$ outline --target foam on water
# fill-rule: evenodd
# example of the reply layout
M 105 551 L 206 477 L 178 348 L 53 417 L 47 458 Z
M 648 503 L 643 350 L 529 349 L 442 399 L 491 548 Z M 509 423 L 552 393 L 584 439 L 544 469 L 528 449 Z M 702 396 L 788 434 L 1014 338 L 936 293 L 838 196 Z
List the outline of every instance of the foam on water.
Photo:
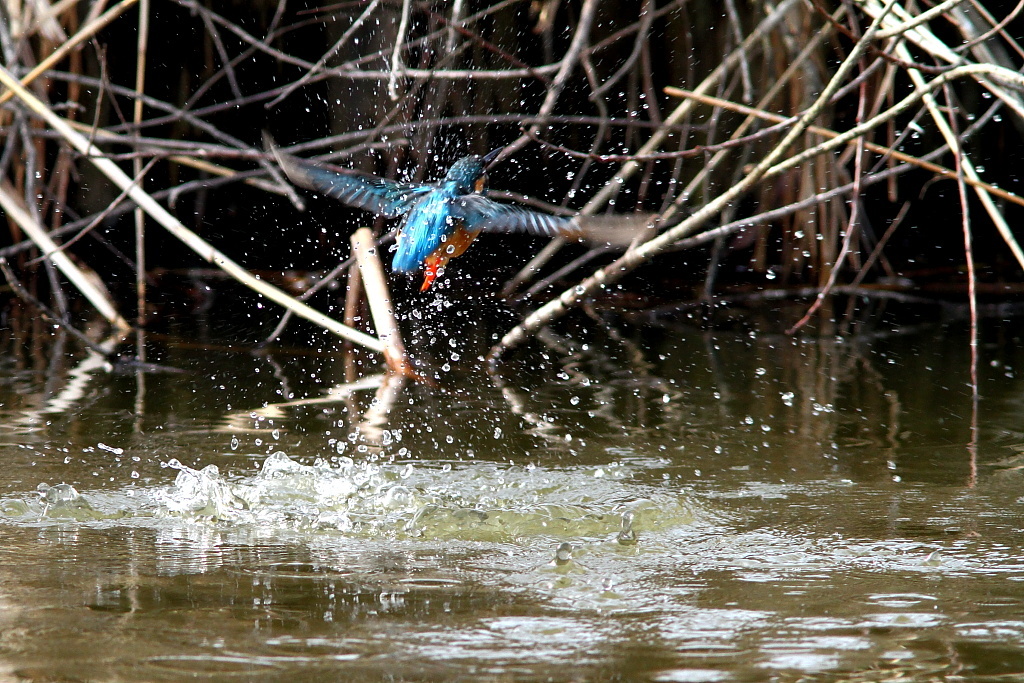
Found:
M 179 471 L 173 485 L 153 491 L 160 513 L 200 523 L 246 525 L 293 530 L 328 530 L 363 535 L 415 538 L 448 538 L 501 542 L 527 537 L 577 538 L 620 537 L 631 543 L 636 533 L 682 526 L 696 522 L 701 511 L 684 493 L 635 483 L 629 468 L 621 465 L 551 469 L 475 462 L 462 465 L 357 462 L 347 458 L 304 465 L 280 451 L 268 456 L 255 476 L 225 477 L 214 464 L 194 470 L 173 459 L 166 465 Z

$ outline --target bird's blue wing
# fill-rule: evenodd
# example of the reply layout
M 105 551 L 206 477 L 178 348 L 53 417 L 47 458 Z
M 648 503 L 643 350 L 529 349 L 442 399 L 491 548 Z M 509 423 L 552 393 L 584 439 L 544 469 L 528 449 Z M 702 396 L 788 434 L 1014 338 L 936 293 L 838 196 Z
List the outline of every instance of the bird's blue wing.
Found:
M 271 150 L 288 177 L 295 184 L 321 193 L 334 198 L 348 205 L 390 218 L 398 217 L 406 213 L 417 199 L 434 188 L 429 185 L 407 183 L 385 179 L 358 171 L 328 169 L 319 163 L 290 156 L 271 145 Z
M 465 195 L 452 202 L 451 213 L 455 218 L 464 220 L 465 230 L 507 233 L 520 232 L 543 236 L 575 238 L 580 237 L 580 227 L 574 218 L 560 217 L 535 211 L 516 205 L 502 204 L 478 195 Z
M 385 217 L 393 218 L 405 214 L 417 199 L 431 190 L 431 186 L 406 183 L 386 179 L 355 171 L 331 171 L 312 165 L 303 164 L 303 177 L 308 180 L 307 187 L 334 198 L 348 205 L 369 211 Z

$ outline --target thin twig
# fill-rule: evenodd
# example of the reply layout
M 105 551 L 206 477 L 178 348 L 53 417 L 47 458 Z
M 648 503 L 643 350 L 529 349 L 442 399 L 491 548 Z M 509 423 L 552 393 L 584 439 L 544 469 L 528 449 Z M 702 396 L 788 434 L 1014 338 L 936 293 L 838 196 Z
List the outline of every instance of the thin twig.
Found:
M 789 125 L 795 120 L 734 102 L 672 87 L 666 87 L 665 92 L 670 95 L 694 99 L 713 106 L 729 109 L 741 113 Z M 897 149 L 865 141 L 865 149 L 882 156 L 918 166 L 923 169 L 951 179 L 956 179 L 956 171 L 902 152 Z M 1024 206 L 1024 197 L 1012 193 L 975 178 L 968 178 L 964 180 L 972 186 L 1012 203 Z M 818 126 L 809 126 L 807 131 L 829 139 L 834 139 L 843 134 Z M 847 142 L 851 144 L 860 136 L 850 137 Z M 896 114 L 886 115 L 885 120 L 892 119 Z M 879 117 L 879 124 L 883 121 Z
M 901 36 L 911 30 L 937 17 L 941 16 L 951 9 L 965 1 L 963 0 L 945 0 L 937 5 L 913 17 L 906 20 L 902 23 L 880 31 L 879 31 L 875 38 L 879 40 L 884 40 L 892 37 Z
M 90 39 L 97 33 L 135 4 L 139 0 L 123 0 L 119 4 L 107 11 L 103 15 L 88 23 L 77 32 L 24 76 L 20 81 L 24 86 L 30 84 L 40 75 L 52 67 L 83 42 Z M 9 91 L 0 94 L 0 105 L 4 104 L 15 95 Z
M 328 60 L 341 49 L 362 25 L 375 11 L 381 0 L 372 0 L 365 10 L 346 30 L 342 35 L 304 75 L 294 82 L 281 90 L 280 94 L 264 106 L 269 109 L 279 103 L 300 87 L 309 82 L 318 71 L 322 70 Z
M 391 58 L 387 90 L 390 97 L 393 101 L 397 101 L 399 97 L 397 90 L 397 82 L 399 77 L 403 75 L 404 67 L 402 62 L 401 53 L 408 28 L 411 15 L 411 0 L 402 0 L 402 10 L 401 17 Z
M 545 140 L 530 129 L 524 127 L 520 130 L 532 140 L 545 147 L 574 158 L 591 160 L 600 163 L 648 162 L 701 157 L 709 153 L 732 149 L 770 137 L 787 128 L 792 123 L 792 119 L 788 119 L 749 135 L 710 145 L 697 145 L 671 152 L 658 152 L 646 154 L 600 154 L 575 150 Z
M 818 294 L 815 300 L 801 319 L 785 332 L 790 336 L 803 327 L 819 309 L 836 283 L 840 272 L 853 243 L 858 230 L 861 207 L 864 151 L 864 138 L 858 138 L 856 145 L 853 195 L 851 202 L 851 211 L 846 231 L 839 254 L 831 267 L 827 281 Z M 862 122 L 865 114 L 867 97 L 866 82 L 862 82 L 856 118 L 858 123 Z
M 89 233 L 113 212 L 124 200 L 129 194 L 123 189 L 119 195 L 94 217 L 70 239 L 59 245 L 55 251 L 65 251 Z M 133 185 L 138 185 L 157 161 L 152 159 L 148 164 L 137 173 L 133 180 Z M 38 257 L 25 264 L 26 267 L 48 259 L 56 252 L 45 252 Z M 52 236 L 54 232 L 48 234 Z
M 51 309 L 40 300 L 31 294 L 17 278 L 11 269 L 6 258 L 0 257 L 0 268 L 8 284 L 16 295 L 28 304 L 36 308 L 49 320 L 67 331 L 87 347 L 106 358 L 110 355 L 110 351 L 93 342 L 90 338 L 76 328 L 62 316 Z
M 1004 216 L 992 199 L 991 194 L 997 194 L 979 186 L 980 179 L 974 166 L 965 155 L 957 155 L 963 172 L 957 175 L 958 183 L 961 176 L 974 187 L 976 193 L 983 206 L 1020 266 L 1024 269 L 1024 253 L 1012 232 Z M 961 149 L 958 139 L 940 112 L 940 110 L 931 93 L 936 87 L 944 87 L 949 79 L 935 85 L 939 78 L 926 85 L 923 77 L 919 71 L 910 69 L 909 74 L 917 93 L 927 86 L 928 90 L 922 96 L 923 101 L 936 125 L 951 150 Z M 901 44 L 896 48 L 899 55 L 908 61 L 913 61 L 909 51 L 905 45 Z
M 34 112 L 60 133 L 81 153 L 87 156 L 94 166 L 120 187 L 127 190 L 129 194 L 149 215 L 206 261 L 213 263 L 239 281 L 271 300 L 293 311 L 297 314 L 340 336 L 382 353 L 385 346 L 380 340 L 348 327 L 309 307 L 249 273 L 224 254 L 210 245 L 182 224 L 148 194 L 132 184 L 132 179 L 64 121 L 58 117 L 33 95 L 23 88 L 6 68 L 0 67 L 0 82 L 13 91 Z
M 511 330 L 492 348 L 488 356 L 492 370 L 504 351 L 517 345 L 526 339 L 527 335 L 559 317 L 585 297 L 611 284 L 670 245 L 688 232 L 715 216 L 726 206 L 737 199 L 762 179 L 779 173 L 791 166 L 780 160 L 788 149 L 825 107 L 834 92 L 839 88 L 874 38 L 881 22 L 897 0 L 888 0 L 885 12 L 875 19 L 810 107 L 802 115 L 780 142 L 737 183 L 673 228 L 634 249 L 628 251 L 613 263 L 599 270 L 583 281 L 530 314 L 522 323 Z M 843 139 L 841 135 L 831 142 Z M 799 154 L 790 159 L 800 159 Z
M 761 45 L 764 39 L 787 15 L 797 4 L 799 0 L 783 0 L 728 57 L 721 62 L 693 91 L 701 93 L 710 92 L 726 74 L 744 58 L 740 54 Z M 642 166 L 641 162 L 627 161 L 601 189 L 591 197 L 580 211 L 580 215 L 594 215 L 618 194 L 624 185 Z M 658 150 L 677 125 L 691 114 L 695 104 L 689 101 L 684 101 L 678 105 L 664 121 L 662 126 L 654 132 L 646 143 L 637 150 L 636 155 L 641 156 L 653 153 Z M 502 290 L 507 297 L 527 280 L 561 249 L 565 242 L 562 238 L 555 238 L 511 279 Z
M 963 44 L 953 48 L 957 53 L 962 53 L 987 40 L 996 34 L 1002 32 L 1005 27 L 1019 15 L 1024 8 L 1024 0 L 1020 0 L 1013 10 L 1009 13 L 1000 21 L 987 31 Z
M 106 294 L 54 243 L 45 230 L 29 213 L 16 198 L 14 190 L 6 180 L 0 183 L 0 206 L 39 247 L 45 253 L 50 254 L 50 259 L 93 305 L 101 315 L 105 318 L 117 329 L 126 330 L 131 327 L 117 311 L 116 307 Z M 0 67 L 0 78 L 8 77 L 13 79 L 6 70 Z
M 545 98 L 537 114 L 538 121 L 531 129 L 535 134 L 547 117 L 553 113 L 554 108 L 579 60 L 581 54 L 585 47 L 594 22 L 599 4 L 598 0 L 584 0 L 571 42 L 559 64 L 556 75 L 548 86 Z M 524 134 L 507 146 L 495 161 L 495 164 L 509 157 L 529 143 L 529 138 Z

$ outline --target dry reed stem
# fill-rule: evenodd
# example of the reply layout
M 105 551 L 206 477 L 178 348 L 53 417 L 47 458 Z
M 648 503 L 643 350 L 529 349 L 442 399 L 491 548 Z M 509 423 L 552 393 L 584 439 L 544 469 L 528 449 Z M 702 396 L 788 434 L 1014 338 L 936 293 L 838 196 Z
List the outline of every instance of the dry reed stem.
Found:
M 779 173 L 794 165 L 780 160 L 796 139 L 801 136 L 843 84 L 847 76 L 867 50 L 885 17 L 895 4 L 897 0 L 888 0 L 884 12 L 874 19 L 868 29 L 853 47 L 814 102 L 798 119 L 782 140 L 735 185 L 721 194 L 676 226 L 655 238 L 629 251 L 610 265 L 600 269 L 581 282 L 527 316 L 525 320 L 507 333 L 491 350 L 488 356 L 492 369 L 504 352 L 522 342 L 532 333 L 563 315 L 586 296 L 606 287 L 665 249 L 678 239 L 707 221 L 745 193 L 758 182 Z M 807 150 L 790 159 L 801 159 L 812 150 Z M 831 142 L 844 138 L 839 136 Z
M 378 337 L 384 345 L 384 355 L 389 368 L 392 372 L 407 376 L 414 376 L 395 316 L 386 278 L 372 231 L 368 228 L 359 228 L 351 236 L 351 243 Z
M 28 37 L 38 32 L 42 32 L 45 25 L 52 21 L 55 21 L 57 17 L 61 16 L 67 11 L 82 0 L 61 0 L 52 5 L 48 6 L 45 12 L 38 14 L 33 18 L 33 22 L 27 29 L 22 37 Z
M 846 258 L 850 254 L 855 236 L 858 232 L 860 218 L 865 144 L 863 137 L 856 139 L 855 166 L 853 181 L 852 207 L 839 254 L 828 270 L 827 280 L 821 288 L 812 304 L 801 319 L 785 332 L 791 335 L 804 326 L 821 307 L 834 286 Z M 862 122 L 865 116 L 867 97 L 867 81 L 861 81 L 861 89 L 856 118 L 856 122 Z
M 876 37 L 879 41 L 894 37 L 901 36 L 910 30 L 925 23 L 941 16 L 954 7 L 965 1 L 963 0 L 946 0 L 917 15 L 906 19 L 901 23 L 879 31 Z
M 646 209 L 661 202 L 661 225 L 671 225 L 684 212 L 684 205 L 709 201 L 717 188 L 739 177 L 746 162 L 741 155 L 754 155 L 766 131 L 744 139 L 743 134 L 764 112 L 746 112 L 746 119 L 729 134 L 741 146 L 737 153 L 726 153 L 724 146 L 698 170 L 679 162 L 655 166 L 651 153 L 678 143 L 681 148 L 692 135 L 703 132 L 709 144 L 723 111 L 735 106 L 708 99 L 703 101 L 715 108 L 709 120 L 696 117 L 696 102 L 685 101 L 661 111 L 652 85 L 659 72 L 651 70 L 651 32 L 687 25 L 687 2 L 672 0 L 657 8 L 646 0 L 636 20 L 609 33 L 590 37 L 604 29 L 596 18 L 597 3 L 580 3 L 584 12 L 556 53 L 550 37 L 556 34 L 553 22 L 537 26 L 547 37 L 547 52 L 540 59 L 519 60 L 515 49 L 488 41 L 486 30 L 501 30 L 501 12 L 513 9 L 511 0 L 499 0 L 464 18 L 459 0 L 443 16 L 407 0 L 384 6 L 377 0 L 366 1 L 351 15 L 354 21 L 335 44 L 313 62 L 287 53 L 285 37 L 295 28 L 315 20 L 303 19 L 279 26 L 284 11 L 282 2 L 262 37 L 212 11 L 209 6 L 194 0 L 176 0 L 178 5 L 196 14 L 211 43 L 211 58 L 222 62 L 181 106 L 148 97 L 136 82 L 136 90 L 72 73 L 49 71 L 46 78 L 67 81 L 69 87 L 97 87 L 114 102 L 121 98 L 132 102 L 137 113 L 143 104 L 157 113 L 147 120 L 137 115 L 89 133 L 97 140 L 126 146 L 129 152 L 107 157 L 139 163 L 143 158 L 168 159 L 222 177 L 189 181 L 168 189 L 151 191 L 149 197 L 168 197 L 172 203 L 186 193 L 222 186 L 230 179 L 246 182 L 276 194 L 294 190 L 256 175 L 259 171 L 236 171 L 212 162 L 215 158 L 265 162 L 258 150 L 222 130 L 214 121 L 233 109 L 259 103 L 279 103 L 301 87 L 328 79 L 342 86 L 370 78 L 389 85 L 402 99 L 363 130 L 352 130 L 301 145 L 331 160 L 373 146 L 409 147 L 413 159 L 429 160 L 429 150 L 447 142 L 446 127 L 473 126 L 488 133 L 512 122 L 537 128 L 545 124 L 559 124 L 588 143 L 594 155 L 609 150 L 613 144 L 639 153 L 620 165 L 610 183 L 602 170 L 593 174 L 594 160 L 586 159 L 577 167 L 571 190 L 561 199 L 564 207 L 580 196 L 584 213 L 596 213 L 613 201 L 623 211 L 626 197 Z M 841 144 L 859 143 L 859 136 L 902 117 L 923 99 L 886 103 L 885 96 L 894 97 L 897 75 L 914 67 L 891 47 L 903 38 L 943 63 L 955 65 L 954 74 L 970 76 L 1024 119 L 1024 100 L 1015 90 L 1020 84 L 990 66 L 1001 65 L 999 46 L 1024 54 L 1003 28 L 1024 3 L 1002 20 L 993 19 L 980 7 L 961 7 L 957 0 L 947 0 L 921 12 L 903 0 L 888 4 L 893 15 L 882 18 L 872 48 L 875 59 L 860 76 L 843 81 L 832 101 L 868 81 L 875 96 L 867 121 Z M 704 81 L 685 79 L 707 95 L 718 94 L 722 100 L 757 97 L 759 109 L 807 112 L 805 101 L 820 88 L 829 70 L 820 44 L 836 28 L 843 10 L 858 8 L 878 18 L 885 6 L 877 0 L 857 0 L 839 5 L 823 28 L 815 32 L 811 14 L 801 10 L 800 0 L 786 0 L 778 4 L 746 6 L 728 2 L 718 35 L 740 39 L 740 20 L 756 25 L 739 46 L 727 53 Z M 835 274 L 826 267 L 840 250 L 838 232 L 849 216 L 841 198 L 849 194 L 849 152 L 834 154 L 840 143 L 821 143 L 808 135 L 794 142 L 806 148 L 767 169 L 755 186 L 760 195 L 749 200 L 783 209 L 750 217 L 745 226 L 756 222 L 759 217 L 805 211 L 783 226 L 783 253 L 788 268 L 804 248 L 813 253 L 803 265 L 822 283 Z M 62 207 L 71 170 L 68 147 L 61 148 L 48 185 L 35 179 L 49 133 L 15 122 L 22 127 L 25 153 L 25 193 L 34 196 L 40 187 L 46 195 L 44 206 Z M 895 178 L 907 168 L 891 165 L 910 162 L 948 178 L 957 179 L 956 171 L 894 151 L 910 133 L 890 127 L 888 147 L 863 143 L 895 172 L 872 170 L 855 176 L 866 186 L 881 178 Z M 250 56 L 268 55 L 283 67 L 301 70 L 263 92 L 248 92 L 240 79 Z M 406 28 L 365 50 L 354 48 L 351 40 L 380 6 L 382 11 L 417 19 L 405 21 Z M 707 238 L 716 230 L 689 237 L 704 221 L 684 222 L 666 232 L 672 239 L 633 249 L 645 259 Z M 962 181 L 975 186 L 1005 238 L 1013 238 L 991 198 L 1020 203 L 1022 198 L 972 178 L 965 165 Z M 516 105 L 487 83 L 522 80 L 522 88 L 533 87 L 541 101 L 538 111 L 515 113 Z M 189 126 L 214 142 L 183 142 L 142 135 L 166 125 Z M 967 42 L 954 48 L 937 38 L 929 26 L 948 19 Z M 769 231 L 765 228 L 754 238 L 759 267 L 769 268 L 778 257 L 769 247 Z M 597 116 L 562 113 L 569 93 L 588 96 Z M 558 241 L 551 242 L 512 284 L 516 287 L 560 247 Z M 66 32 L 79 36 L 98 20 L 102 4 L 96 2 L 77 33 L 70 14 Z M 982 128 L 998 109 L 995 105 L 964 132 L 964 139 Z M 344 44 L 355 54 L 330 67 L 326 65 Z M 794 169 L 796 164 L 805 164 L 799 173 L 792 173 L 794 182 L 764 182 Z M 486 102 L 502 103 L 478 114 L 467 113 L 464 107 Z M 209 103 L 209 95 L 218 82 L 230 99 Z M 113 217 L 132 209 L 127 202 L 98 214 Z M 38 31 L 39 23 L 26 14 L 21 32 Z M 588 196 L 581 194 L 598 174 L 602 184 Z M 856 15 L 841 30 L 849 37 L 856 31 Z M 720 220 L 733 227 L 739 223 L 725 209 Z M 805 238 L 795 236 L 801 221 L 810 221 Z M 7 168 L 18 144 L 12 142 L 5 151 Z M 988 65 L 970 65 L 962 55 L 969 49 L 971 57 Z M 400 170 L 400 151 L 389 167 L 391 174 Z M 941 71 L 921 66 L 921 75 L 930 78 Z M 375 141 L 394 135 L 409 135 L 410 140 Z M 460 81 L 476 90 L 470 94 L 451 84 Z M 999 37 L 989 45 L 978 38 L 986 33 Z M 98 218 L 96 214 L 70 224 L 87 225 Z M 739 11 L 763 9 L 764 14 L 739 16 Z M 474 68 L 461 68 L 472 49 Z M 637 257 L 628 252 L 611 270 Z M 54 227 L 59 225 L 65 212 L 53 211 Z M 954 80 L 931 81 L 929 91 Z M 873 252 L 868 262 L 885 261 L 880 252 Z M 61 0 L 61 8 L 72 8 L 75 0 Z M 883 47 L 877 41 L 890 35 L 892 43 Z M 49 46 L 40 38 L 41 53 L 49 54 Z M 229 54 L 238 38 L 243 50 Z M 978 14 L 990 23 L 975 27 Z M 622 103 L 616 100 L 616 89 L 623 91 Z M 417 171 L 424 174 L 428 165 L 420 164 Z M 855 257 L 849 268 L 861 268 Z M 1018 260 L 1022 256 L 1008 241 Z M 822 129 L 808 127 L 816 136 Z M 644 107 L 637 105 L 646 93 Z M 572 144 L 583 150 L 588 144 Z
M 172 234 L 205 260 L 212 263 L 251 289 L 300 316 L 346 339 L 378 352 L 384 352 L 385 346 L 380 340 L 348 327 L 298 301 L 279 289 L 255 277 L 182 224 L 148 194 L 139 188 L 118 166 L 108 159 L 84 137 L 75 131 L 36 97 L 23 88 L 17 80 L 6 68 L 0 67 L 0 83 L 13 90 L 16 96 L 81 153 L 87 156 L 93 165 L 124 191 L 153 218 Z
M 699 94 L 670 86 L 664 89 L 667 94 L 679 97 L 691 98 L 710 105 L 727 109 L 778 123 L 794 121 L 793 117 L 783 117 L 773 113 L 726 100 Z M 900 151 L 891 147 L 865 141 L 864 145 L 867 150 L 885 157 L 904 162 L 953 180 L 957 178 L 956 171 Z M 976 176 L 972 178 L 965 178 L 965 182 L 975 188 L 1014 204 L 1024 206 L 1024 197 L 1015 194 L 987 183 Z M 834 138 L 841 134 L 836 131 L 818 126 L 809 126 L 808 131 L 826 138 Z M 848 145 L 854 145 L 859 138 L 847 141 Z
M 958 54 L 931 32 L 923 23 L 898 34 L 901 39 L 909 41 L 937 59 L 952 65 L 961 66 L 968 64 L 964 58 Z M 979 83 L 1007 105 L 1019 118 L 1024 119 L 1024 98 L 1021 94 L 1010 92 L 986 79 L 984 73 L 971 74 Z M 896 5 L 891 16 L 883 17 L 883 24 L 893 29 L 900 25 L 898 21 L 909 22 L 915 17 L 901 6 Z M 882 8 L 881 0 L 862 0 L 860 6 L 870 16 L 877 18 Z
M 876 16 L 871 26 L 854 48 L 811 107 L 801 115 L 790 132 L 740 183 L 723 193 L 679 224 L 646 243 L 637 247 L 530 314 L 522 323 L 511 330 L 490 352 L 489 357 L 492 368 L 505 351 L 521 343 L 532 333 L 561 316 L 588 296 L 614 282 L 643 263 L 666 250 L 675 242 L 704 223 L 758 181 L 774 177 L 817 156 L 831 151 L 867 133 L 919 103 L 931 92 L 960 78 L 986 76 L 1001 81 L 1009 87 L 1024 89 L 1024 76 L 1005 68 L 990 64 L 974 64 L 959 66 L 944 72 L 885 111 L 833 138 L 794 155 L 784 161 L 780 159 L 789 143 L 804 131 L 839 86 L 851 64 L 851 59 L 863 53 L 885 15 Z M 890 10 L 895 2 L 890 0 L 885 7 Z
M 79 268 L 71 260 L 49 236 L 45 230 L 21 203 L 14 193 L 14 188 L 5 181 L 0 184 L 0 206 L 8 216 L 25 232 L 47 257 L 93 305 L 102 316 L 117 330 L 127 330 L 131 327 L 117 311 L 115 305 L 103 291 Z
M 762 41 L 787 15 L 797 5 L 799 0 L 784 0 L 753 30 L 743 43 L 734 50 L 695 88 L 695 92 L 706 93 L 715 88 L 728 72 L 746 59 L 746 53 L 760 47 Z M 599 211 L 620 192 L 625 183 L 643 166 L 640 162 L 628 161 L 622 165 L 613 178 L 591 197 L 580 211 L 581 215 L 593 215 Z M 692 114 L 693 105 L 684 100 L 664 121 L 662 127 L 654 131 L 646 143 L 637 150 L 637 155 L 642 156 L 657 151 L 671 133 L 673 127 Z M 503 289 L 503 294 L 509 295 L 525 282 L 567 243 L 561 238 L 555 238 L 520 270 Z
M 979 199 L 1020 266 L 1024 269 L 1024 253 L 1013 235 L 1005 218 L 992 199 L 989 191 L 985 188 L 979 187 L 980 179 L 974 166 L 963 152 L 959 139 L 953 132 L 930 92 L 923 96 L 923 101 L 933 121 L 945 140 L 947 145 L 954 153 L 957 163 L 958 172 L 955 176 L 958 182 L 968 181 L 974 188 Z M 908 73 L 915 87 L 921 89 L 926 87 L 926 83 L 920 71 L 911 68 Z M 906 62 L 913 63 L 912 58 L 904 43 L 897 46 L 897 54 Z
M 135 90 L 136 95 L 133 104 L 133 121 L 137 126 L 141 125 L 144 104 L 141 97 L 145 89 L 146 57 L 148 49 L 150 13 L 150 0 L 140 0 L 139 9 L 139 28 L 138 33 Z M 137 207 L 134 212 L 136 251 L 135 249 L 136 272 L 136 320 L 139 328 L 144 326 L 146 318 L 146 264 L 145 241 L 145 215 L 141 207 Z M 133 170 L 138 187 L 142 188 L 144 179 L 142 158 L 135 158 L 133 162 Z M 138 360 L 143 361 L 145 352 L 143 344 L 137 348 Z M 141 134 L 137 128 L 136 137 Z
M 24 76 L 20 82 L 26 86 L 61 60 L 82 43 L 91 38 L 139 0 L 121 0 L 123 1 L 84 26 L 75 34 Z M 4 104 L 15 95 L 9 91 L 0 94 L 0 105 Z

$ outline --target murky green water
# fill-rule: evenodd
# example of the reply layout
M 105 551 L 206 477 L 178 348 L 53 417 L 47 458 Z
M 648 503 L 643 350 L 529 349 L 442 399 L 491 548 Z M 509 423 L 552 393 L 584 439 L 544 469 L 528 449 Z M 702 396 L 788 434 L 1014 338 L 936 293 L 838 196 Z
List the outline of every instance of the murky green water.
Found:
M 490 335 L 412 331 L 410 346 L 436 364 L 437 386 L 387 383 L 371 372 L 347 384 L 342 354 L 317 350 L 249 352 L 188 336 L 150 339 L 149 359 L 188 372 L 106 372 L 70 342 L 31 346 L 8 330 L 0 363 L 0 535 L 0 677 L 39 680 L 637 680 L 678 681 L 1024 679 L 1024 559 L 1020 548 L 1024 477 L 1024 369 L 1016 330 L 986 328 L 977 437 L 972 435 L 967 342 L 961 331 L 935 327 L 877 339 L 810 341 L 743 333 L 655 332 L 628 344 L 589 332 L 584 341 L 559 339 L 504 366 L 502 381 L 493 382 L 478 366 Z

